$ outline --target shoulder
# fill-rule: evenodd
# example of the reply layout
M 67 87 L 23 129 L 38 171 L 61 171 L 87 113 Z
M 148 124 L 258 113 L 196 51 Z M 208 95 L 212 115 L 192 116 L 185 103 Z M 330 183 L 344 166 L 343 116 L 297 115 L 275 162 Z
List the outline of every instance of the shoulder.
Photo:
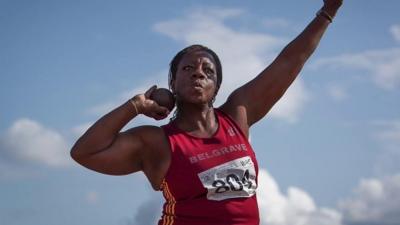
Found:
M 140 138 L 143 144 L 147 146 L 147 147 L 151 147 L 153 145 L 157 144 L 157 142 L 161 142 L 166 140 L 166 136 L 163 128 L 158 126 L 146 125 L 142 126 L 140 126 L 128 129 L 128 130 L 124 132 L 129 136 L 136 136 Z
M 227 116 L 236 123 L 236 124 L 242 131 L 246 137 L 248 137 L 249 131 L 249 127 L 247 121 L 246 109 L 245 108 L 238 105 L 234 106 L 228 102 L 217 108 L 217 110 L 218 110 Z

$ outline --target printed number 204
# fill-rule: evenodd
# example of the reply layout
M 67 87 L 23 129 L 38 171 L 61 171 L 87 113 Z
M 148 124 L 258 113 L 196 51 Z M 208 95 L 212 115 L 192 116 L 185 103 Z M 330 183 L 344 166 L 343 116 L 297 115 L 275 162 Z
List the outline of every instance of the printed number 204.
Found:
M 247 186 L 250 190 L 252 183 L 249 179 L 249 170 L 246 170 L 242 178 L 241 179 L 235 174 L 228 174 L 225 179 L 226 180 L 218 179 L 220 180 L 215 180 L 212 184 L 212 186 L 217 188 L 214 193 L 223 193 L 230 190 L 233 191 L 242 191 L 243 187 Z

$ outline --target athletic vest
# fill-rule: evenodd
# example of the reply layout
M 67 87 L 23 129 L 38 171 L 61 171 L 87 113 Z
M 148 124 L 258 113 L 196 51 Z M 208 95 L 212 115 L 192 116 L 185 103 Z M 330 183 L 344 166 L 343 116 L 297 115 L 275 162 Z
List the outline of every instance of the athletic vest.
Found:
M 176 127 L 173 122 L 162 127 L 168 138 L 171 149 L 171 164 L 161 185 L 160 189 L 163 193 L 165 201 L 161 218 L 157 225 L 259 225 L 259 214 L 256 195 L 258 167 L 255 155 L 248 141 L 236 123 L 227 115 L 215 108 L 216 117 L 218 121 L 218 130 L 211 138 L 200 138 L 192 136 Z

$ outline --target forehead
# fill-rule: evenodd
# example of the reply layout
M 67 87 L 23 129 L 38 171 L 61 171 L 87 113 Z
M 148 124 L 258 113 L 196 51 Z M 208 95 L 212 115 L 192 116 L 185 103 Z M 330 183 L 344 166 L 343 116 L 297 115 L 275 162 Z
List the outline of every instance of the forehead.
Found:
M 213 56 L 209 53 L 205 51 L 199 50 L 195 51 L 194 51 L 186 53 L 182 58 L 179 64 L 181 65 L 183 64 L 187 64 L 208 63 L 213 64 L 211 65 L 215 66 L 215 62 Z

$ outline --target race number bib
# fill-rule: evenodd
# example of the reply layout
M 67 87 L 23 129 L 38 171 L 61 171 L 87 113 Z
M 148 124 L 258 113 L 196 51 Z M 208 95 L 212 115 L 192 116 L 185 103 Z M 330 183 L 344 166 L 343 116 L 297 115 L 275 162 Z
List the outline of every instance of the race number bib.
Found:
M 221 200 L 233 198 L 244 198 L 253 196 L 255 194 L 257 186 L 256 181 L 256 174 L 254 164 L 250 157 L 246 156 L 241 158 L 230 161 L 207 170 L 200 173 L 198 175 L 203 185 L 208 191 L 207 195 L 207 199 L 212 200 L 220 201 Z

